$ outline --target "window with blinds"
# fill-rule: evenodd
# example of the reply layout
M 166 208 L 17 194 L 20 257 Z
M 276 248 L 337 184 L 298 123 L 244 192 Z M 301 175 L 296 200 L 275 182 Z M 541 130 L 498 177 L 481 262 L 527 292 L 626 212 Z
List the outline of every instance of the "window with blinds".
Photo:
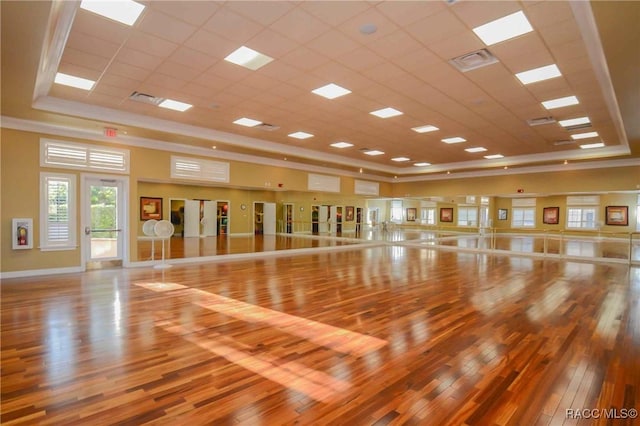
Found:
M 66 142 L 42 138 L 40 141 L 40 162 L 42 167 L 51 167 L 81 169 L 95 171 L 106 171 L 116 173 L 129 173 L 129 150 L 106 147 L 72 142 Z
M 45 250 L 67 250 L 76 248 L 76 193 L 75 189 L 76 183 L 76 175 L 41 173 L 41 191 L 40 228 L 40 249 Z
M 185 179 L 212 182 L 225 183 L 229 183 L 230 179 L 230 170 L 229 163 L 200 159 L 171 156 L 171 178 Z

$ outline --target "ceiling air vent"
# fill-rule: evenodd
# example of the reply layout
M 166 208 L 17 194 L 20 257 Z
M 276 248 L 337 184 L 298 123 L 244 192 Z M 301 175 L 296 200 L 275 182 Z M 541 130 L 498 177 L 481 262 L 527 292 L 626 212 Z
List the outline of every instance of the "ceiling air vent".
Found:
M 135 91 L 129 96 L 129 99 L 134 101 L 141 102 L 153 105 L 158 105 L 165 100 L 163 99 L 165 98 L 160 98 L 147 94 Z
M 554 141 L 553 144 L 555 146 L 559 146 L 575 144 L 576 142 L 573 140 L 562 140 L 558 141 Z
M 591 123 L 589 121 L 588 123 L 580 124 L 569 126 L 564 127 L 565 130 L 570 131 L 582 129 L 591 127 Z
M 498 62 L 498 60 L 486 49 L 482 49 L 477 51 L 465 54 L 448 61 L 460 71 L 465 72 L 479 68 Z
M 254 127 L 254 128 L 263 130 L 268 131 L 274 131 L 279 129 L 280 127 L 278 126 L 266 123 L 262 123 L 260 124 Z
M 549 116 L 545 117 L 541 117 L 527 120 L 527 123 L 531 126 L 535 126 L 549 124 L 555 123 L 556 121 L 553 117 Z

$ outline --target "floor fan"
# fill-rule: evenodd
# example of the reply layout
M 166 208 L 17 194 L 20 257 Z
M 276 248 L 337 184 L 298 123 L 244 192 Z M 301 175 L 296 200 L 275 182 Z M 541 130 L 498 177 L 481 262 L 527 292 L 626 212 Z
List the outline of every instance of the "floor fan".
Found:
M 151 237 L 152 244 L 151 253 L 151 261 L 155 260 L 155 236 L 156 236 L 154 228 L 158 221 L 154 219 L 152 219 L 144 222 L 142 230 L 144 235 Z
M 172 236 L 174 232 L 174 228 L 173 224 L 169 221 L 165 220 L 160 220 L 155 224 L 154 228 L 154 232 L 156 236 L 162 239 L 162 263 L 154 266 L 154 268 L 158 269 L 162 269 L 171 267 L 172 266 L 165 263 L 165 240 Z

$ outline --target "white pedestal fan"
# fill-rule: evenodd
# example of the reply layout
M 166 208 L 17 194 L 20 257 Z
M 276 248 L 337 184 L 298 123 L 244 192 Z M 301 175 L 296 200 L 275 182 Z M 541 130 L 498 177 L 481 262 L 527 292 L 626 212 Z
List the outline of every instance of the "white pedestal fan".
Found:
M 154 228 L 158 221 L 154 219 L 151 219 L 144 222 L 142 230 L 144 235 L 151 237 L 152 244 L 151 253 L 151 261 L 155 260 L 155 238 L 156 236 Z
M 171 267 L 171 265 L 165 263 L 165 240 L 172 236 L 174 232 L 174 225 L 170 221 L 164 220 L 159 220 L 154 226 L 154 232 L 156 236 L 162 240 L 162 263 L 154 266 L 154 268 L 158 269 L 162 269 Z

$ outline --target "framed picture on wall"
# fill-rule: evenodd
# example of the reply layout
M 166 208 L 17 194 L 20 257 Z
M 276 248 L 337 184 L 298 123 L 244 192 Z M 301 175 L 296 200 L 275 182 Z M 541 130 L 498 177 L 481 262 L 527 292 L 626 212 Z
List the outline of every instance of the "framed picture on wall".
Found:
M 415 221 L 416 219 L 416 208 L 407 208 L 406 211 L 406 220 L 409 221 Z
M 348 222 L 350 222 L 354 220 L 354 207 L 352 206 L 346 206 L 346 219 L 344 219 Z
M 543 209 L 543 223 L 546 224 L 558 224 L 559 222 L 559 207 L 546 207 L 544 208 Z
M 628 206 L 606 206 L 606 225 L 623 226 L 628 226 Z
M 508 209 L 498 209 L 498 220 L 507 220 L 508 216 Z
M 453 208 L 440 208 L 440 222 L 453 222 Z
M 12 221 L 12 247 L 14 250 L 23 249 L 33 249 L 33 223 L 31 218 L 14 218 Z
M 156 220 L 162 220 L 162 198 L 148 197 L 140 197 L 140 219 L 144 221 L 145 220 L 155 219 Z

